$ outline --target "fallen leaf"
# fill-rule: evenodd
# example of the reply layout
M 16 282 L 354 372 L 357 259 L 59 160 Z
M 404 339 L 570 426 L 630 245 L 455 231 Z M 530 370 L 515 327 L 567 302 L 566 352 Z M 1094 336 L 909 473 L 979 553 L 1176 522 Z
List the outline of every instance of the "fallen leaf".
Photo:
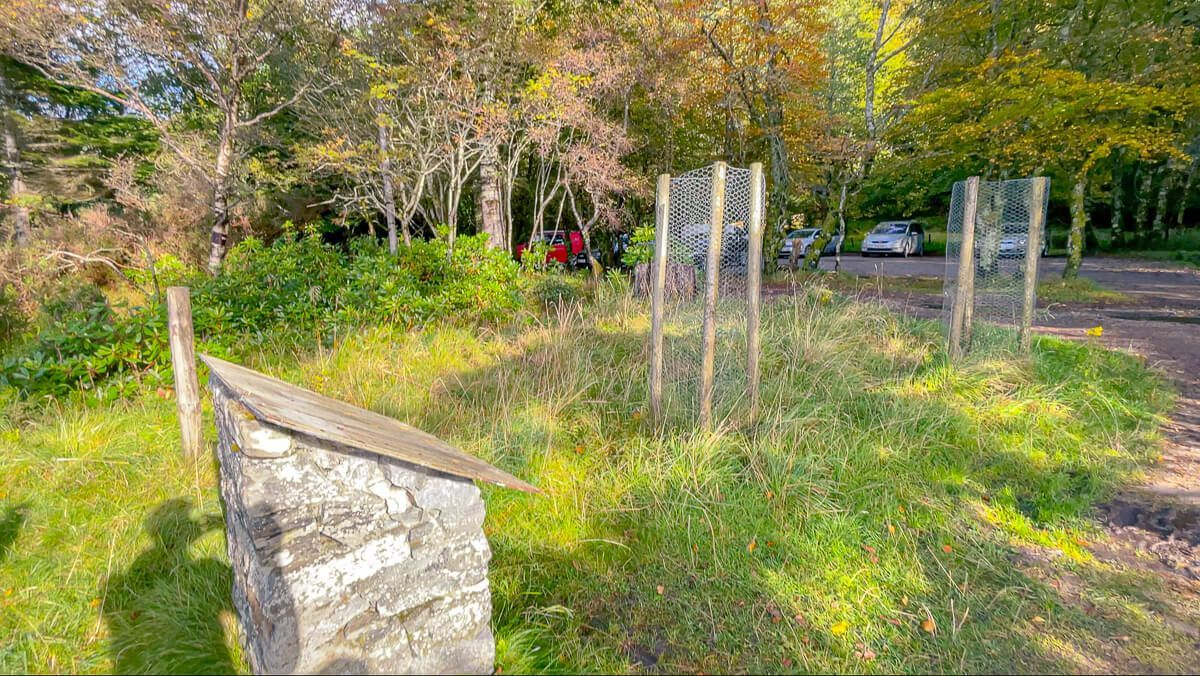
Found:
M 952 552 L 952 547 L 949 545 L 943 545 L 942 550 L 947 554 Z
M 662 585 L 656 585 L 656 590 L 659 595 L 663 595 L 665 591 L 665 587 Z
M 867 552 L 871 554 L 876 554 L 876 550 L 874 547 L 867 545 L 862 545 L 862 548 Z
M 901 604 L 906 607 L 908 606 L 909 602 L 909 600 L 907 596 L 902 596 L 901 600 Z
M 747 550 L 749 553 L 753 553 L 757 547 L 757 542 L 756 537 L 749 542 L 747 546 Z
M 932 617 L 927 617 L 921 624 L 921 629 L 926 632 L 930 634 L 934 634 L 936 630 L 936 624 Z
M 876 659 L 876 653 L 868 647 L 861 643 L 857 643 L 856 646 L 855 656 L 862 660 L 869 661 Z
M 765 495 L 766 499 L 769 500 L 773 499 L 775 495 L 772 490 L 766 490 Z
M 887 526 L 889 535 L 894 535 L 896 530 L 894 526 L 890 522 Z
M 1046 621 L 1043 617 L 1039 616 L 1035 616 L 1032 618 L 1032 622 L 1036 624 L 1044 624 Z
M 849 629 L 849 624 L 845 621 L 840 621 L 832 626 L 830 629 L 831 633 L 836 636 L 840 636 L 846 634 Z
M 790 669 L 793 665 L 793 661 L 789 658 L 783 658 L 781 662 L 782 666 L 786 669 Z
M 575 452 L 582 455 L 584 453 L 584 449 L 582 445 L 577 445 L 575 448 Z
M 807 622 L 803 615 L 798 612 L 793 618 L 796 623 L 801 626 L 806 626 Z

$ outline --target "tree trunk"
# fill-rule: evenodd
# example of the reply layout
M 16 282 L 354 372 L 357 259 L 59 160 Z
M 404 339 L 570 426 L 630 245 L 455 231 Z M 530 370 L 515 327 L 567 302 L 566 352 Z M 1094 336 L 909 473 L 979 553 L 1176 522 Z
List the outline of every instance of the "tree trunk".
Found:
M 1121 157 L 1119 153 L 1114 156 L 1114 162 L 1112 172 L 1112 200 L 1111 205 L 1112 213 L 1110 222 L 1111 234 L 1110 247 L 1114 248 L 1122 246 L 1125 242 L 1124 227 L 1124 175 L 1122 170 Z
M 498 150 L 495 145 L 490 144 L 485 148 L 480 168 L 482 229 L 487 236 L 489 247 L 503 250 L 506 246 L 504 227 L 501 206 L 501 193 L 497 166 L 499 161 Z
M 1084 244 L 1084 238 L 1087 221 L 1087 216 L 1085 208 L 1085 198 L 1087 186 L 1087 178 L 1085 173 L 1077 176 L 1073 189 L 1070 207 L 1071 217 L 1071 226 L 1068 238 L 1068 258 L 1063 274 L 1063 278 L 1068 280 L 1075 279 L 1078 275 L 1082 260 Z
M 1173 174 L 1165 174 L 1160 182 L 1155 209 L 1152 232 L 1155 239 L 1161 241 L 1166 240 L 1168 236 L 1166 224 L 1166 214 L 1168 203 L 1168 196 L 1173 183 L 1172 178 Z
M 1188 204 L 1188 199 L 1200 161 L 1200 157 L 1198 157 L 1191 162 L 1190 167 L 1184 182 L 1177 209 L 1176 220 L 1176 225 L 1178 230 L 1184 229 L 1185 214 Z
M 211 243 L 208 264 L 209 273 L 215 276 L 219 274 L 228 248 L 228 235 L 230 219 L 230 194 L 232 190 L 230 177 L 235 149 L 234 140 L 236 125 L 236 105 L 230 105 L 227 110 L 220 137 L 215 169 L 212 209 L 213 222 L 210 241 Z
M 1149 228 L 1149 211 L 1154 173 L 1149 167 L 1143 165 L 1139 171 L 1139 179 L 1136 197 L 1137 202 L 1135 219 L 1136 237 L 1139 244 L 1146 240 Z
M 9 169 L 10 179 L 10 211 L 12 215 L 14 244 L 18 247 L 28 246 L 31 236 L 29 210 L 21 201 L 26 189 L 20 166 L 20 154 L 17 142 L 15 125 L 11 119 L 12 113 L 8 111 L 0 111 L 0 124 L 3 128 L 5 161 Z M 4 83 L 0 80 L 0 96 L 4 93 L 3 87 Z
M 381 119 L 377 123 L 379 152 L 380 156 L 380 173 L 382 186 L 384 214 L 387 228 L 389 252 L 394 256 L 398 253 L 398 238 L 394 188 L 390 152 L 390 143 L 388 129 Z
M 827 216 L 820 232 L 814 239 L 805 256 L 804 268 L 808 270 L 817 270 L 823 249 L 832 238 L 835 232 L 839 230 L 844 230 L 844 213 L 847 199 L 848 185 L 844 179 L 841 184 L 838 205 L 836 211 L 831 211 Z

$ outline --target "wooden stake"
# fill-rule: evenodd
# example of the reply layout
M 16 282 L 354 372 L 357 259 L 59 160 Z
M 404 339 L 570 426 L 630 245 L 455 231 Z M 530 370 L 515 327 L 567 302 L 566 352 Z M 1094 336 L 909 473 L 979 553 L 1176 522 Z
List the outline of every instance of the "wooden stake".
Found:
M 1032 325 L 1036 301 L 1036 290 L 1041 252 L 1043 231 L 1045 220 L 1045 198 L 1049 188 L 1049 177 L 1038 177 L 1033 180 L 1030 199 L 1030 216 L 1026 250 L 1023 306 L 1021 322 L 1019 329 L 1019 348 L 1026 352 L 1030 349 Z
M 950 354 L 953 359 L 961 358 L 965 351 L 965 344 L 969 339 L 970 329 L 969 325 L 973 315 L 975 262 L 974 249 L 974 235 L 978 201 L 979 185 L 979 176 L 974 176 L 967 179 L 965 183 L 961 246 L 955 297 L 952 309 L 949 339 Z
M 714 162 L 712 171 L 710 225 L 706 264 L 705 287 L 705 300 L 702 335 L 702 353 L 700 391 L 700 426 L 706 430 L 712 430 L 712 422 L 716 328 L 716 308 L 719 291 L 719 272 L 724 222 L 727 165 L 723 162 Z
M 189 289 L 185 287 L 169 287 L 167 291 L 168 322 L 169 342 L 172 360 L 178 416 L 180 420 L 182 449 L 185 458 L 194 459 L 201 457 L 203 446 L 201 411 L 194 345 L 194 337 Z
M 764 229 L 764 219 L 763 200 L 765 193 L 762 163 L 753 163 L 750 167 L 750 190 L 748 236 L 747 285 L 747 387 L 749 406 L 748 419 L 753 422 L 757 417 L 759 402 L 760 368 L 760 315 L 761 307 L 762 253 Z
M 670 174 L 661 174 L 657 180 L 655 242 L 653 262 L 651 266 L 651 335 L 649 381 L 651 418 L 656 422 L 662 421 L 662 384 L 664 357 L 664 334 L 665 284 L 669 230 L 670 196 Z

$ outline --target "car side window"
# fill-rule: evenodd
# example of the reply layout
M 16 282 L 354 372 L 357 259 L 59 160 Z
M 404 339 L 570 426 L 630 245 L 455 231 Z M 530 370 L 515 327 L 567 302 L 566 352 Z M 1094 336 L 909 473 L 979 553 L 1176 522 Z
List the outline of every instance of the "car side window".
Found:
M 924 234 L 924 232 L 921 223 L 913 223 L 911 228 L 912 234 Z

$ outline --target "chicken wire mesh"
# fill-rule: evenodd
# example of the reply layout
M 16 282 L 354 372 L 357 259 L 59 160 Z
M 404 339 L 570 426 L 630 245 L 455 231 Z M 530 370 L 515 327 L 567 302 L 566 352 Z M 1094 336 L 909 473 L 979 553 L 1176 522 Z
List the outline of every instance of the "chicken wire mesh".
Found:
M 689 417 L 699 409 L 699 389 L 703 353 L 702 334 L 710 237 L 712 231 L 713 167 L 708 166 L 671 178 L 667 233 L 662 386 L 664 411 Z M 713 420 L 725 419 L 745 396 L 747 381 L 747 282 L 750 227 L 751 170 L 729 166 L 726 171 L 724 204 L 717 269 L 718 293 L 715 317 L 716 333 L 713 376 Z M 760 182 L 758 189 L 765 205 L 765 183 Z
M 1038 259 L 1046 253 L 1045 216 L 1048 199 L 1048 178 L 1035 178 L 979 182 L 975 207 L 973 254 L 973 285 L 970 279 L 964 303 L 962 334 L 967 342 L 982 323 L 1016 328 L 1027 333 L 1031 314 L 1026 313 L 1026 303 L 1033 304 L 1036 299 L 1036 286 L 1026 286 L 1026 280 L 1036 280 Z M 968 181 L 961 181 L 953 185 L 946 239 L 946 265 L 943 296 L 943 316 L 949 327 L 954 321 L 954 305 L 959 300 L 960 268 L 963 261 L 964 223 L 968 207 Z M 1036 226 L 1040 231 L 1031 239 L 1031 229 Z

